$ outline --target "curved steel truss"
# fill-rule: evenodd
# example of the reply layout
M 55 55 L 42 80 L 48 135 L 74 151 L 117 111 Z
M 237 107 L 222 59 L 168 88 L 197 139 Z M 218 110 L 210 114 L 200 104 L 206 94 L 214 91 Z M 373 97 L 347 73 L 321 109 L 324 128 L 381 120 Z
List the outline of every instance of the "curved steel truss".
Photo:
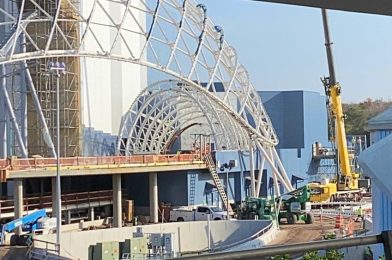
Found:
M 27 78 L 31 78 L 28 61 L 53 58 L 60 60 L 69 57 L 106 59 L 132 63 L 147 67 L 164 73 L 169 80 L 156 83 L 143 91 L 123 119 L 123 123 L 120 128 L 120 140 L 130 140 L 125 145 L 125 153 L 141 152 L 161 153 L 168 149 L 168 144 L 181 130 L 193 124 L 208 124 L 216 144 L 231 149 L 258 149 L 263 155 L 261 165 L 266 161 L 274 172 L 275 184 L 279 180 L 287 189 L 291 187 L 275 149 L 278 140 L 258 94 L 249 79 L 247 71 L 238 61 L 236 51 L 225 41 L 223 29 L 212 22 L 207 16 L 207 10 L 205 6 L 192 0 L 148 0 L 142 1 L 120 0 L 94 0 L 81 2 L 72 0 L 20 0 L 15 2 L 12 11 L 0 7 L 2 19 L 0 27 L 5 33 L 0 44 L 0 65 L 5 68 L 11 64 L 19 64 L 20 69 L 26 69 Z M 34 85 L 29 85 L 47 144 L 53 148 L 53 142 L 48 130 L 47 121 L 35 92 Z M 15 123 L 14 129 L 23 155 L 27 156 L 22 134 Z M 119 15 L 111 15 L 107 5 L 119 9 Z M 102 32 L 104 30 L 115 36 L 109 39 Z M 37 31 L 41 28 L 48 28 L 37 37 Z M 8 109 L 11 115 L 13 111 L 10 103 Z M 7 70 L 3 70 L 3 81 Z M 118 148 L 122 147 L 119 141 Z

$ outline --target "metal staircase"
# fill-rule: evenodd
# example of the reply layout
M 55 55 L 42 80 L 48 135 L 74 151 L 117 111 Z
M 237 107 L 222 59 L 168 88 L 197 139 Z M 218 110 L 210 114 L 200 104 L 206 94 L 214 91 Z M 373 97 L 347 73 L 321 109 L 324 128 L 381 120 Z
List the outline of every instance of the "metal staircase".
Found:
M 195 202 L 195 198 L 196 182 L 196 175 L 197 174 L 194 173 L 190 174 L 190 184 L 189 193 L 190 191 L 189 196 L 189 204 L 190 206 L 194 206 Z
M 206 164 L 209 169 L 211 175 L 213 179 L 215 185 L 219 193 L 225 207 L 230 213 L 233 212 L 231 206 L 228 202 L 228 198 L 226 193 L 224 189 L 218 174 L 216 170 L 216 167 L 212 157 L 211 154 L 207 154 L 204 156 L 204 160 Z

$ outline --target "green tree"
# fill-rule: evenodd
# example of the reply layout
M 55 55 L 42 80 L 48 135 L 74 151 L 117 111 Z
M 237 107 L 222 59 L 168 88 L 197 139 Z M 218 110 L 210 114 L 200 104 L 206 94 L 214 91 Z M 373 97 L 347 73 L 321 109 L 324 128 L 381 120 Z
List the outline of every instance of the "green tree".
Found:
M 365 129 L 368 120 L 375 116 L 384 111 L 388 108 L 392 106 L 392 101 L 384 101 L 381 99 L 373 100 L 369 98 L 364 101 L 357 103 L 343 104 L 343 109 L 346 116 L 345 122 L 346 134 L 365 134 Z

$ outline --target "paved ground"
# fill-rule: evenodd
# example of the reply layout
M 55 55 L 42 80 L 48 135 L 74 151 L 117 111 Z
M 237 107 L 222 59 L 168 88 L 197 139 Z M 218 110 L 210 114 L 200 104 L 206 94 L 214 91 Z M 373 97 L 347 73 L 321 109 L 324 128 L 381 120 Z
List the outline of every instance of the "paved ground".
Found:
M 0 259 L 3 260 L 20 260 L 29 259 L 26 257 L 27 247 L 22 247 L 17 246 L 13 247 L 6 246 L 2 246 L 1 248 L 0 246 Z
M 338 229 L 335 229 L 335 219 L 331 218 L 323 218 L 322 224 L 317 216 L 314 223 L 315 224 L 310 224 L 300 223 L 293 225 L 284 224 L 280 225 L 280 229 L 276 238 L 268 245 L 271 245 L 301 243 L 320 240 L 322 239 L 324 234 L 328 232 L 332 232 L 339 231 Z M 360 229 L 361 223 L 358 222 L 354 223 L 355 229 Z M 345 220 L 345 224 L 349 221 Z

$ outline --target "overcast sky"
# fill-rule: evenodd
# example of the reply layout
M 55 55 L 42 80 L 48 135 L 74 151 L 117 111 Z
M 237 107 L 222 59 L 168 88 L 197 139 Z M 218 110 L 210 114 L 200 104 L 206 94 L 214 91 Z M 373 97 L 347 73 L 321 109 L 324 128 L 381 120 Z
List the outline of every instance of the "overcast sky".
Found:
M 240 61 L 247 69 L 253 83 L 258 90 L 306 90 L 325 93 L 319 77 L 328 74 L 323 31 L 320 9 L 258 2 L 243 0 L 201 0 L 197 2 L 206 4 L 209 17 L 217 24 L 223 27 L 225 34 L 225 39 L 237 50 Z M 392 17 L 334 11 L 329 11 L 330 30 L 332 37 L 337 78 L 342 87 L 342 97 L 344 102 L 358 102 L 367 98 L 392 100 Z

